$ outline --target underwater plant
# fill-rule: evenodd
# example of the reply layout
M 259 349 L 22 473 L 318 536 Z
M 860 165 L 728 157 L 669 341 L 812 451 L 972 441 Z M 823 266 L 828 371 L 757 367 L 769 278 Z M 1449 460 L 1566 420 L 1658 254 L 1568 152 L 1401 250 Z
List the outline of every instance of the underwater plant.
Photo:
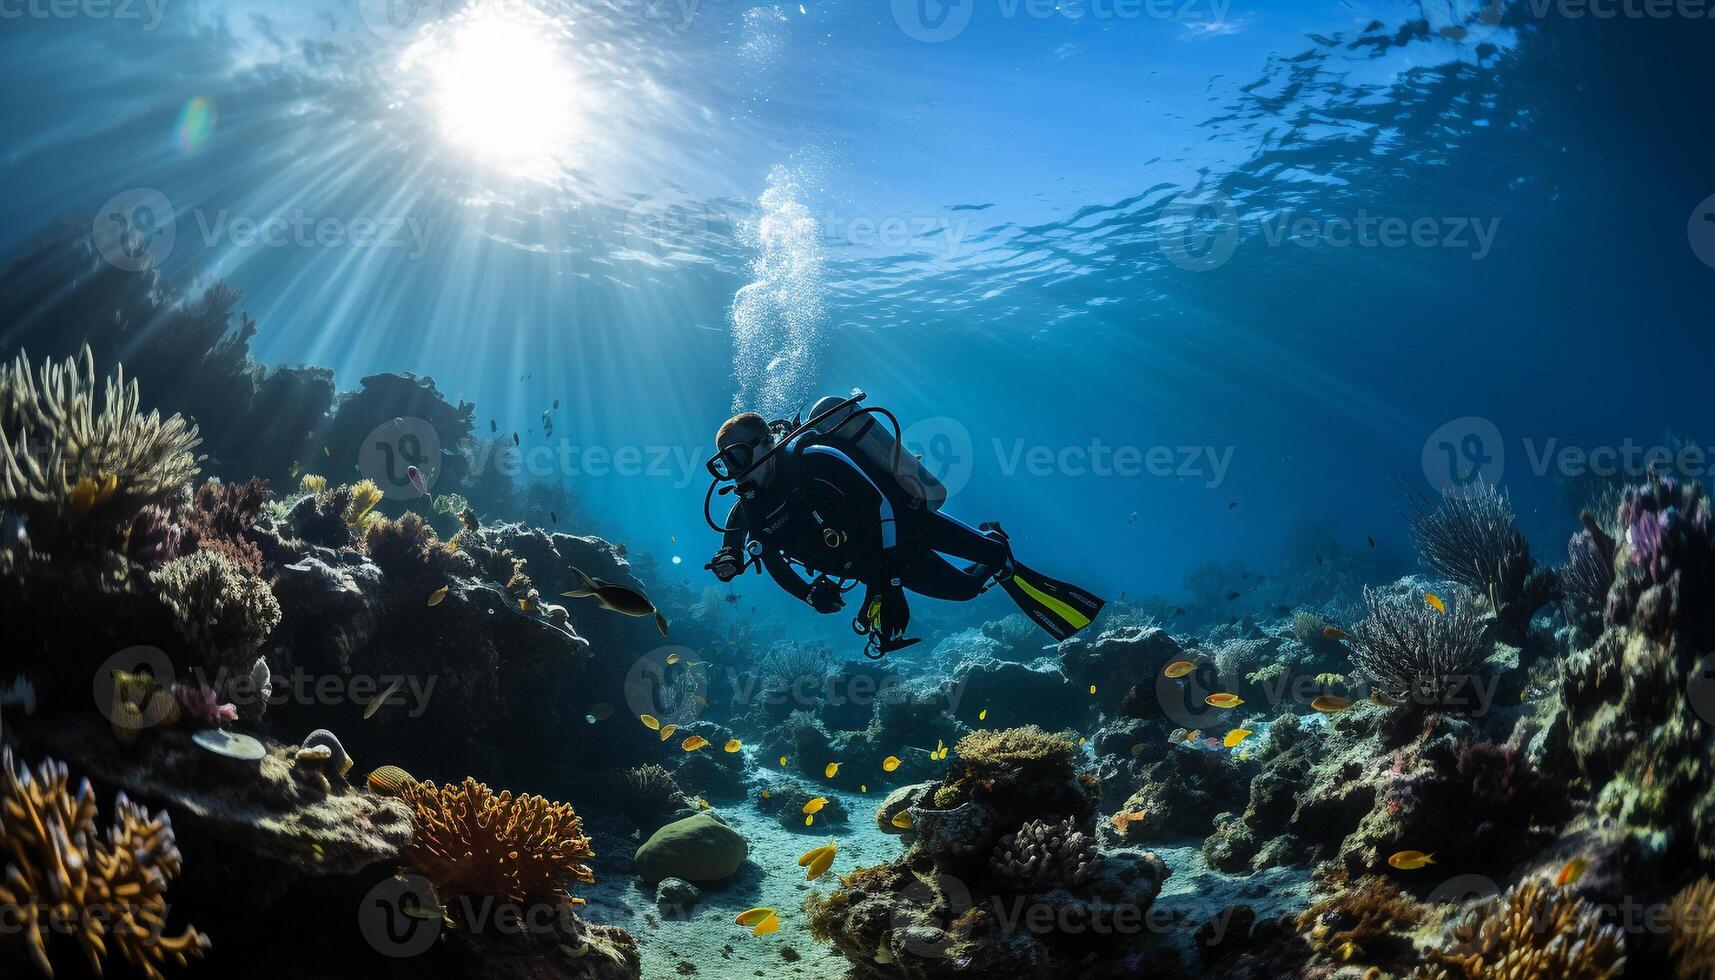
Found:
M 1624 936 L 1618 927 L 1603 924 L 1597 911 L 1566 890 L 1528 880 L 1468 914 L 1454 926 L 1447 944 L 1426 954 L 1426 963 L 1412 973 L 1413 980 L 1485 980 L 1492 977 L 1506 977 L 1518 980 L 1604 980 L 1623 974 L 1626 960 Z
M 1607 605 L 1608 593 L 1615 580 L 1616 541 L 1586 512 L 1583 516 L 1585 528 L 1572 535 L 1568 543 L 1568 559 L 1561 571 L 1562 591 L 1561 613 L 1580 641 L 1587 642 L 1600 633 Z
M 1377 686 L 1400 699 L 1407 699 L 1419 706 L 1443 709 L 1469 705 L 1469 682 L 1482 665 L 1487 651 L 1489 622 L 1479 610 L 1478 597 L 1461 588 L 1444 597 L 1445 613 L 1438 610 L 1413 593 L 1390 594 L 1366 587 L 1364 597 L 1369 613 L 1351 628 L 1351 661 Z
M 197 427 L 178 415 L 163 418 L 158 411 L 140 412 L 138 383 L 126 380 L 122 365 L 103 383 L 99 412 L 93 354 L 86 345 L 79 356 L 58 363 L 48 360 L 36 372 L 22 351 L 9 366 L 0 366 L 0 503 L 30 519 L 40 516 L 61 524 L 75 524 L 99 508 L 109 526 L 122 527 L 146 504 L 158 500 L 194 477 L 199 469 L 192 451 L 200 442 Z M 31 531 L 39 536 L 40 527 L 32 520 Z
M 1420 493 L 1412 495 L 1414 512 L 1408 516 L 1410 534 L 1426 567 L 1488 600 L 1497 619 L 1499 637 L 1516 646 L 1522 646 L 1533 613 L 1556 598 L 1559 587 L 1552 570 L 1538 567 L 1531 555 L 1528 541 L 1518 528 L 1509 496 L 1489 483 L 1482 480 L 1463 487 L 1449 486 L 1435 507 Z
M 496 794 L 472 777 L 459 784 L 408 783 L 399 787 L 397 796 L 410 807 L 414 832 L 405 856 L 412 868 L 430 882 L 443 900 L 464 897 L 492 897 L 515 903 L 554 899 L 557 891 L 577 881 L 592 885 L 596 879 L 586 862 L 594 856 L 581 821 L 570 805 L 531 795 Z
M 176 630 L 202 656 L 205 667 L 227 666 L 248 674 L 259 648 L 281 619 L 282 611 L 268 584 L 258 577 L 244 573 L 232 558 L 218 551 L 200 551 L 177 558 L 149 576 L 163 602 L 173 614 Z
M 18 942 L 43 976 L 55 976 L 48 944 L 53 935 L 70 929 L 94 974 L 101 975 L 104 957 L 117 954 L 151 980 L 163 980 L 162 966 L 172 963 L 182 966 L 211 949 L 210 939 L 190 926 L 177 935 L 166 935 L 167 887 L 182 867 L 169 816 L 163 811 L 152 816 L 121 793 L 116 797 L 114 821 L 105 837 L 96 828 L 97 809 L 89 781 L 84 780 L 73 794 L 68 766 L 47 758 L 34 771 L 16 765 L 8 747 L 0 758 L 0 815 L 0 847 L 5 863 L 0 902 L 16 916 L 0 934 L 0 942 Z

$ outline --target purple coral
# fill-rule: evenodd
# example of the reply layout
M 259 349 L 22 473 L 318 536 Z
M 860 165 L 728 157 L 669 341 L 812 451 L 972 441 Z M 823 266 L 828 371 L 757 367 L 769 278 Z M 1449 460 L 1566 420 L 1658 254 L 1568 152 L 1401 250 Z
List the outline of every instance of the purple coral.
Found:
M 232 703 L 220 703 L 214 689 L 180 683 L 173 686 L 172 693 L 187 716 L 209 724 L 238 720 L 237 709 Z
M 129 538 L 130 559 L 150 571 L 157 570 L 182 553 L 184 530 L 168 508 L 157 504 L 150 504 L 141 509 L 132 525 Z

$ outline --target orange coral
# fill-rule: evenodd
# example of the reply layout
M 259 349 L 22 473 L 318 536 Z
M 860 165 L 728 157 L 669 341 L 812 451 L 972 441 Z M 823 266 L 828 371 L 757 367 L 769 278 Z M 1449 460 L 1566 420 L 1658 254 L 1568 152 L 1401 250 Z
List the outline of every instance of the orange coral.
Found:
M 1411 976 L 1416 980 L 1483 980 L 1494 976 L 1522 980 L 1609 980 L 1624 973 L 1626 955 L 1623 936 L 1616 927 L 1603 925 L 1595 911 L 1567 891 L 1534 882 L 1521 883 L 1458 923 L 1452 930 L 1452 944 L 1428 953 L 1426 963 Z
M 415 835 L 406 855 L 414 870 L 430 882 L 443 900 L 465 896 L 493 897 L 516 903 L 553 897 L 553 892 L 576 881 L 593 885 L 594 875 L 584 861 L 594 856 L 580 819 L 571 806 L 530 795 L 513 796 L 509 790 L 496 795 L 485 785 L 468 776 L 461 785 L 426 782 L 403 785 L 397 795 L 411 808 Z
M 104 840 L 94 824 L 97 810 L 89 782 L 83 781 L 74 795 L 69 789 L 69 768 L 50 759 L 33 771 L 15 769 L 10 749 L 3 754 L 4 786 L 0 788 L 0 848 L 5 858 L 5 879 L 0 885 L 0 899 L 21 921 L 22 928 L 5 930 L 4 937 L 21 938 L 32 961 L 49 978 L 54 974 L 46 945 L 52 933 L 69 931 L 82 948 L 94 973 L 101 974 L 103 957 L 114 951 L 152 980 L 164 978 L 159 966 L 170 962 L 185 966 L 190 956 L 201 957 L 212 944 L 192 927 L 177 936 L 166 936 L 166 887 L 182 866 L 167 813 L 151 815 L 119 793 L 115 821 Z

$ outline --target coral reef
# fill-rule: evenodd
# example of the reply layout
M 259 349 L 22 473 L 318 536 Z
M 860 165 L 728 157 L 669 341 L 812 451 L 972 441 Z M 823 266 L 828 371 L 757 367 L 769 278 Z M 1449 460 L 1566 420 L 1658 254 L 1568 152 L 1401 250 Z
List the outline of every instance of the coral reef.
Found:
M 1429 605 L 1419 596 L 1366 588 L 1363 594 L 1369 613 L 1351 629 L 1351 661 L 1372 683 L 1395 699 L 1426 709 L 1472 709 L 1471 686 L 1487 653 L 1488 624 L 1473 593 L 1460 589 L 1444 597 L 1445 613 Z
M 224 667 L 247 675 L 259 649 L 282 617 L 280 605 L 266 582 L 245 572 L 227 555 L 217 551 L 198 551 L 173 560 L 149 576 L 163 604 L 171 611 L 177 631 L 196 653 L 200 664 L 216 670 Z
M 1624 935 L 1617 927 L 1602 924 L 1599 915 L 1581 898 L 1535 881 L 1519 884 L 1453 925 L 1447 945 L 1427 952 L 1426 963 L 1411 974 L 1413 980 L 1478 980 L 1498 976 L 1528 980 L 1604 980 L 1623 974 L 1626 960 Z
M 168 912 L 167 887 L 182 867 L 170 819 L 164 810 L 152 816 L 121 792 L 116 800 L 114 823 L 105 838 L 96 828 L 97 808 L 87 779 L 73 793 L 68 767 L 48 758 L 33 771 L 17 766 L 9 747 L 0 761 L 4 785 L 0 801 L 0 829 L 6 875 L 0 886 L 0 904 L 25 918 L 5 930 L 6 937 L 21 944 L 42 975 L 54 976 L 48 943 L 54 933 L 70 926 L 92 970 L 100 975 L 105 957 L 116 954 L 152 980 L 161 980 L 166 964 L 186 965 L 190 958 L 203 956 L 211 945 L 208 938 L 189 926 L 174 936 L 166 934 Z
M 253 479 L 247 483 L 233 484 L 210 480 L 198 487 L 189 506 L 179 511 L 179 523 L 183 530 L 183 551 L 200 550 L 222 554 L 231 560 L 240 570 L 250 575 L 259 575 L 262 569 L 261 549 L 248 536 L 271 499 L 269 485 L 266 480 Z
M 1425 911 L 1405 896 L 1395 884 L 1381 876 L 1367 876 L 1351 881 L 1341 872 L 1330 880 L 1331 894 L 1297 916 L 1296 926 L 1317 955 L 1339 962 L 1373 962 L 1410 951 L 1410 944 L 1399 934 L 1417 926 Z
M 1080 831 L 1074 821 L 1069 818 L 1056 823 L 1040 820 L 1026 822 L 1018 831 L 1004 836 L 996 846 L 990 865 L 991 873 L 1017 891 L 1033 891 L 1081 886 L 1087 883 L 1098 858 L 1096 839 Z
M 570 806 L 529 795 L 514 796 L 509 790 L 496 795 L 485 785 L 468 776 L 461 784 L 414 783 L 401 786 L 398 796 L 410 809 L 414 835 L 404 855 L 412 868 L 430 882 L 443 900 L 466 897 L 492 897 L 515 903 L 552 899 L 558 891 L 575 882 L 594 883 L 594 876 L 585 862 L 594 856 L 580 820 Z
M 1461 585 L 1487 600 L 1496 618 L 1498 637 L 1515 646 L 1525 646 L 1529 624 L 1536 611 L 1559 597 L 1559 583 L 1552 570 L 1536 565 L 1527 540 L 1517 527 L 1509 496 L 1493 485 L 1480 481 L 1462 487 L 1448 486 L 1436 507 L 1421 495 L 1414 495 L 1409 529 L 1425 564 L 1438 574 Z

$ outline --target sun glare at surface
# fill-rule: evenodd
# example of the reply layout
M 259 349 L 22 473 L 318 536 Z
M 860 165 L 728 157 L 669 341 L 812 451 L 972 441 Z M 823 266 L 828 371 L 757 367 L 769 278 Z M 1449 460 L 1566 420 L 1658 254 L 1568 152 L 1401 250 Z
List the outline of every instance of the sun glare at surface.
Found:
M 447 142 L 502 170 L 524 176 L 544 176 L 571 152 L 581 107 L 575 79 L 559 47 L 565 40 L 549 18 L 510 11 L 505 15 L 489 13 L 449 22 L 444 31 L 418 42 L 405 55 L 400 67 L 409 73 L 421 68 L 433 87 L 435 117 Z

